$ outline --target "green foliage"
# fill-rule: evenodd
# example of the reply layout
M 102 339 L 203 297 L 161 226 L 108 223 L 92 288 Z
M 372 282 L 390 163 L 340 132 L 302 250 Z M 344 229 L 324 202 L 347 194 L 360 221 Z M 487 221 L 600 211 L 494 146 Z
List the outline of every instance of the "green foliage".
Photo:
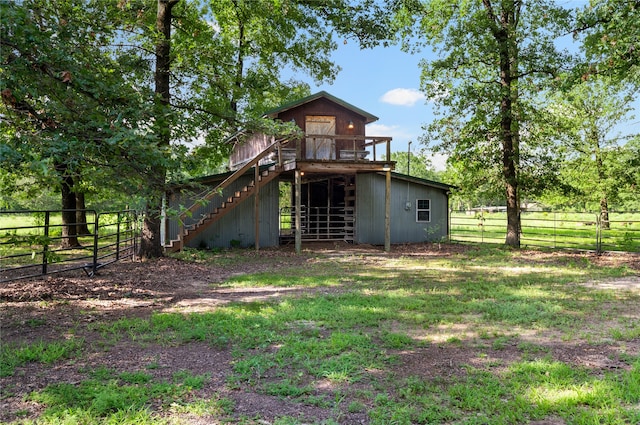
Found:
M 610 208 L 621 204 L 621 194 L 632 192 L 636 183 L 637 166 L 629 162 L 629 150 L 633 150 L 633 144 L 628 146 L 623 143 L 626 136 L 622 137 L 614 132 L 616 127 L 630 120 L 631 103 L 633 99 L 630 88 L 616 84 L 610 79 L 595 77 L 574 86 L 568 92 L 561 92 L 554 96 L 555 102 L 549 107 L 553 116 L 558 117 L 558 126 L 561 130 L 556 137 L 558 144 L 557 160 L 560 165 L 559 185 L 546 189 L 551 194 L 558 193 L 564 195 L 565 199 L 561 204 L 585 207 L 597 210 L 601 208 Z M 548 203 L 557 203 L 558 199 L 549 197 Z
M 391 160 L 396 162 L 395 171 L 401 173 L 429 180 L 438 181 L 443 181 L 441 174 L 434 169 L 430 159 L 429 160 L 423 152 L 415 153 L 411 152 L 409 155 L 407 152 L 396 151 L 391 153 Z
M 18 346 L 14 346 L 10 344 L 2 344 L 0 347 L 0 377 L 13 375 L 16 368 L 32 362 L 38 362 L 46 364 L 51 364 L 61 359 L 70 358 L 76 356 L 83 347 L 83 341 L 77 338 L 73 338 L 65 341 L 59 341 L 47 342 L 41 341 L 29 344 Z
M 76 183 L 98 181 L 102 187 L 116 176 L 142 177 L 146 167 L 156 165 L 162 156 L 151 148 L 148 141 L 152 136 L 144 129 L 152 114 L 144 105 L 151 97 L 139 75 L 121 68 L 138 53 L 114 48 L 110 45 L 119 35 L 112 22 L 108 3 L 97 0 L 82 5 L 72 0 L 49 2 L 32 0 L 17 3 L 2 2 L 0 16 L 7 48 L 2 48 L 2 79 L 3 101 L 1 106 L 6 124 L 1 135 L 4 147 L 0 160 L 4 169 L 12 169 L 13 176 L 33 178 L 39 187 L 58 187 L 63 175 L 73 175 Z M 133 184 L 128 181 L 120 181 L 120 189 L 127 184 Z M 137 63 L 139 73 L 145 69 Z
M 438 56 L 436 60 L 422 62 L 421 88 L 433 102 L 437 118 L 426 126 L 425 144 L 433 143 L 435 151 L 448 154 L 448 164 L 456 164 L 458 178 L 454 183 L 468 192 L 478 192 L 478 182 L 484 182 L 482 197 L 495 198 L 496 191 L 504 189 L 509 216 L 506 244 L 519 247 L 518 232 L 519 223 L 517 205 L 524 194 L 537 194 L 554 170 L 552 150 L 545 133 L 544 116 L 535 103 L 541 92 L 553 84 L 553 78 L 559 76 L 571 61 L 569 55 L 556 48 L 554 40 L 569 31 L 571 12 L 547 0 L 522 3 L 511 0 L 492 2 L 460 2 L 453 0 L 426 3 L 403 2 L 396 18 L 400 33 L 419 37 L 417 41 L 432 45 Z
M 120 423 L 156 423 L 157 419 L 146 409 L 150 401 L 165 403 L 185 403 L 194 391 L 200 389 L 209 378 L 205 375 L 197 376 L 185 371 L 174 374 L 172 383 L 154 380 L 151 376 L 141 372 L 123 372 L 117 375 L 114 370 L 102 368 L 92 373 L 92 379 L 82 381 L 76 385 L 61 383 L 47 386 L 44 390 L 32 392 L 28 398 L 32 401 L 45 405 L 46 409 L 43 415 L 44 423 L 53 422 L 59 418 L 85 417 L 85 421 L 93 423 L 110 421 Z M 214 401 L 207 406 L 207 410 L 217 410 Z M 218 405 L 222 408 L 227 402 Z
M 637 85 L 640 60 L 640 53 L 637 47 L 637 41 L 640 36 L 640 31 L 637 26 L 632 24 L 640 19 L 640 9 L 636 3 L 622 0 L 595 0 L 582 10 L 579 16 L 578 26 L 582 31 L 587 57 L 584 65 L 578 69 L 578 77 L 586 79 L 593 75 L 603 75 L 610 76 L 618 80 L 624 80 Z

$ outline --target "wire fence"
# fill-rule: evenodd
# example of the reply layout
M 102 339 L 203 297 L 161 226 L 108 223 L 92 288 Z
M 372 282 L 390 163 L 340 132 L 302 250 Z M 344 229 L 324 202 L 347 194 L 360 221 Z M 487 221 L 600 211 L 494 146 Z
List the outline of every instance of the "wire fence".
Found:
M 539 212 L 521 211 L 521 220 L 520 239 L 522 247 L 540 247 L 544 248 L 590 250 L 599 253 L 609 251 L 640 252 L 640 212 L 610 212 L 607 220 L 602 219 L 599 213 L 585 212 Z M 506 212 L 481 209 L 464 211 L 450 211 L 450 239 L 457 242 L 504 243 L 506 235 L 507 225 Z
M 72 223 L 62 224 L 62 213 L 72 210 L 44 211 L 8 211 L 0 212 L 0 283 L 66 271 L 81 270 L 89 276 L 93 276 L 98 269 L 121 259 L 135 257 L 139 242 L 139 218 L 135 211 L 130 210 L 99 213 L 93 210 L 82 210 L 86 219 Z M 75 236 L 70 236 L 62 230 L 71 226 L 84 231 L 75 232 Z M 75 243 L 69 246 L 70 237 Z

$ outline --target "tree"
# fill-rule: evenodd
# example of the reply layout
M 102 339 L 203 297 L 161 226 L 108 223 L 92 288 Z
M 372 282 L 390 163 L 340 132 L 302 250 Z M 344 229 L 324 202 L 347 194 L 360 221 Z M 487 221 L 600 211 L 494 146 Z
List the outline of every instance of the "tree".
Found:
M 515 247 L 520 245 L 520 227 L 519 198 L 525 180 L 523 164 L 524 155 L 533 162 L 539 158 L 538 151 L 545 148 L 532 130 L 538 115 L 532 101 L 564 71 L 570 66 L 569 55 L 555 48 L 554 40 L 568 31 L 571 13 L 550 1 L 538 0 L 525 3 L 519 0 L 468 2 L 453 0 L 421 2 L 417 1 L 405 1 L 402 8 L 395 10 L 399 32 L 407 48 L 415 35 L 421 42 L 433 45 L 439 57 L 431 62 L 424 61 L 422 65 L 422 88 L 436 106 L 436 112 L 440 117 L 427 126 L 426 142 L 434 144 L 436 150 L 446 151 L 453 162 L 475 163 L 474 169 L 492 173 L 503 184 L 507 209 L 507 225 L 506 244 Z
M 577 85 L 566 93 L 560 93 L 555 97 L 556 101 L 551 107 L 553 115 L 558 116 L 564 128 L 559 135 L 565 159 L 562 169 L 562 175 L 566 186 L 571 187 L 584 201 L 598 203 L 600 211 L 600 218 L 604 228 L 609 227 L 609 203 L 617 200 L 618 193 L 631 183 L 631 179 L 628 167 L 632 165 L 626 159 L 624 141 L 630 137 L 614 134 L 615 127 L 632 118 L 630 114 L 632 98 L 630 88 L 616 84 L 607 77 L 593 77 Z
M 143 233 L 142 256 L 150 257 L 162 255 L 160 236 L 160 199 L 168 182 L 184 176 L 188 143 L 200 139 L 206 143 L 198 152 L 207 154 L 210 165 L 226 155 L 231 146 L 223 141 L 242 128 L 276 133 L 286 127 L 261 118 L 264 110 L 308 93 L 308 87 L 295 81 L 281 82 L 281 70 L 290 67 L 309 73 L 318 81 L 330 81 L 339 69 L 328 58 L 336 46 L 329 23 L 341 34 L 356 34 L 361 41 L 368 37 L 367 28 L 380 28 L 363 18 L 370 15 L 366 2 L 353 8 L 344 0 L 330 2 L 263 0 L 216 0 L 208 4 L 200 0 L 157 0 L 154 7 L 137 0 L 25 0 L 16 4 L 1 2 L 2 36 L 2 115 L 6 123 L 1 134 L 8 148 L 0 150 L 4 168 L 20 167 L 41 186 L 59 185 L 66 207 L 80 186 L 114 190 L 146 198 L 147 211 Z
M 585 36 L 584 43 L 587 61 L 579 70 L 583 79 L 595 74 L 608 76 L 619 81 L 624 80 L 637 84 L 640 73 L 640 28 L 637 24 L 640 20 L 640 5 L 638 1 L 618 0 L 594 0 L 580 12 L 577 28 L 575 32 L 576 36 Z
M 99 1 L 89 3 L 71 0 L 46 1 L 38 0 L 27 0 L 17 3 L 0 3 L 0 21 L 2 25 L 0 71 L 2 75 L 1 83 L 3 128 L 0 133 L 4 147 L 0 154 L 1 167 L 16 169 L 20 178 L 31 177 L 40 187 L 53 186 L 60 190 L 63 210 L 63 246 L 74 246 L 78 244 L 75 222 L 76 196 L 79 181 L 91 174 L 84 171 L 95 164 L 108 164 L 112 167 L 126 162 L 121 159 L 136 151 L 133 142 L 139 143 L 144 137 L 137 124 L 145 121 L 145 109 L 140 102 L 140 90 L 135 81 L 125 81 L 118 72 L 127 61 L 125 56 L 105 48 L 106 43 L 116 36 L 112 28 L 103 22 L 109 22 L 106 3 Z
M 396 162 L 395 171 L 401 173 L 429 180 L 440 181 L 440 175 L 434 168 L 430 159 L 421 151 L 417 153 L 400 151 L 391 153 L 391 160 Z
M 264 111 L 308 93 L 308 86 L 294 81 L 281 82 L 281 71 L 286 68 L 294 68 L 308 73 L 318 81 L 331 81 L 339 70 L 328 57 L 336 45 L 328 25 L 332 22 L 350 22 L 350 26 L 338 29 L 340 33 L 366 33 L 357 29 L 369 22 L 364 20 L 353 23 L 346 18 L 367 12 L 363 7 L 350 8 L 344 0 L 323 3 L 300 1 L 282 2 L 278 0 L 214 0 L 207 6 L 194 1 L 158 0 L 158 18 L 156 22 L 156 64 L 162 64 L 163 74 L 170 79 L 163 82 L 162 92 L 158 91 L 158 68 L 156 68 L 156 91 L 163 107 L 156 117 L 156 132 L 160 138 L 159 146 L 168 146 L 167 135 L 173 143 L 200 136 L 207 143 L 198 149 L 198 154 L 206 154 L 213 158 L 202 162 L 215 163 L 225 157 L 232 145 L 222 142 L 241 129 L 247 132 L 258 130 L 273 134 L 289 130 L 289 126 L 276 123 L 262 116 Z M 152 207 L 148 212 L 143 233 L 143 256 L 160 256 L 159 212 L 160 208 L 158 192 L 149 196 Z M 158 168 L 155 181 L 161 183 L 163 172 Z M 160 45 L 166 50 L 158 55 Z M 158 117 L 172 117 L 167 122 Z M 153 34 L 146 34 L 147 39 L 153 39 Z

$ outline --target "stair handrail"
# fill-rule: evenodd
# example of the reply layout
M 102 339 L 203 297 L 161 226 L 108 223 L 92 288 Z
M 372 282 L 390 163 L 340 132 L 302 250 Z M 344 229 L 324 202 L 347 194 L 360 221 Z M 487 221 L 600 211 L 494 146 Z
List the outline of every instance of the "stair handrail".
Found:
M 193 213 L 201 206 L 203 202 L 210 200 L 245 173 L 254 166 L 258 166 L 258 162 L 272 152 L 274 148 L 277 148 L 278 155 L 280 156 L 280 147 L 289 143 L 292 140 L 289 136 L 277 139 L 273 138 L 273 142 L 251 160 L 241 167 L 215 187 L 204 194 L 204 196 L 197 200 L 187 209 L 182 212 L 178 218 L 178 238 L 179 250 L 183 249 L 184 226 L 184 222 L 188 215 Z M 278 157 L 278 164 L 282 164 L 282 158 Z M 255 182 L 256 186 L 259 183 Z
M 267 147 L 250 161 L 237 170 L 215 187 L 207 192 L 202 198 L 197 201 L 181 215 L 182 219 L 188 212 L 192 213 L 195 211 L 202 201 L 207 201 L 211 199 L 223 189 L 232 183 L 254 166 L 263 158 L 272 152 L 273 148 L 278 146 L 279 144 L 284 145 L 290 141 L 288 137 L 275 140 Z

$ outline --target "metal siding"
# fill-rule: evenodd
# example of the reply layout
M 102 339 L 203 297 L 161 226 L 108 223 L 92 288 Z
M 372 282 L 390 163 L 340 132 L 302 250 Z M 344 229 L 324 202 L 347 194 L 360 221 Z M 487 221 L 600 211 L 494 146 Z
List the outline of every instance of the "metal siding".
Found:
M 255 245 L 254 231 L 255 227 L 254 212 L 254 198 L 250 197 L 234 208 L 234 210 L 206 228 L 202 233 L 189 242 L 188 247 L 229 248 L 232 240 L 240 241 L 240 246 L 245 247 Z M 260 247 L 277 246 L 279 242 L 279 221 L 278 213 L 279 191 L 279 180 L 276 178 L 260 189 Z M 253 180 L 251 176 L 243 176 L 231 184 L 225 192 L 232 193 L 241 189 Z M 219 196 L 210 201 L 215 205 L 220 205 L 223 199 Z M 194 200 L 182 200 L 183 205 L 190 205 Z M 196 222 L 199 217 L 193 216 L 192 220 Z M 172 206 L 177 206 L 172 202 Z
M 200 235 L 193 240 L 190 246 L 197 247 L 202 243 L 210 248 L 216 247 L 223 248 L 231 247 L 231 240 L 240 241 L 240 247 L 255 246 L 254 198 L 250 197 L 228 214 L 208 228 Z M 260 247 L 278 246 L 279 241 L 279 219 L 278 215 L 279 189 L 278 179 L 274 179 L 265 186 L 260 188 Z M 246 185 L 246 180 L 236 190 Z
M 391 189 L 391 244 L 412 243 L 438 240 L 447 236 L 447 196 L 443 191 L 436 188 L 399 180 L 392 178 Z M 385 214 L 384 208 L 385 196 L 385 178 L 383 174 L 357 174 L 356 192 L 356 242 L 380 245 L 384 244 L 384 236 Z M 429 223 L 416 222 L 416 199 L 431 199 L 431 219 Z M 407 201 L 412 202 L 409 210 L 404 209 Z

